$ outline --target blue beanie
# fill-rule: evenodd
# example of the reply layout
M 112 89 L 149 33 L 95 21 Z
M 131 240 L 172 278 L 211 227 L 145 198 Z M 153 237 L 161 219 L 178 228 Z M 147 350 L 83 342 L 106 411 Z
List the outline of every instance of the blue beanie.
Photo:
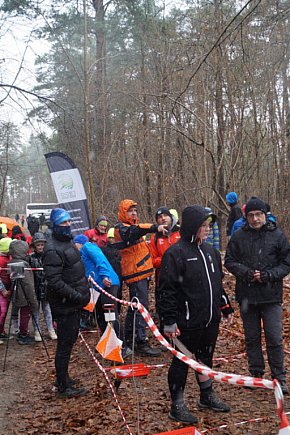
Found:
M 238 195 L 234 192 L 229 192 L 226 196 L 226 200 L 230 205 L 232 204 L 236 204 L 238 201 Z
M 53 208 L 50 215 L 50 221 L 51 221 L 53 225 L 59 225 L 64 222 L 70 220 L 71 220 L 70 214 L 65 210 L 60 208 Z
M 78 234 L 80 235 L 75 236 L 73 240 L 74 243 L 82 244 L 83 245 L 89 241 L 89 238 L 83 234 Z

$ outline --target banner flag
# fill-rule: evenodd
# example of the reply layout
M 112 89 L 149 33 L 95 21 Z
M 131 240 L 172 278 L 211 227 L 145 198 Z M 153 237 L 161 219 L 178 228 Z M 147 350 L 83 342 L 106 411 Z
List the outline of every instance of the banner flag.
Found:
M 53 152 L 45 154 L 46 160 L 51 176 L 58 202 L 58 207 L 65 209 L 71 214 L 71 225 L 72 235 L 74 236 L 85 231 L 90 228 L 88 205 L 86 195 L 81 177 L 78 169 L 73 161 L 66 154 L 59 152 Z

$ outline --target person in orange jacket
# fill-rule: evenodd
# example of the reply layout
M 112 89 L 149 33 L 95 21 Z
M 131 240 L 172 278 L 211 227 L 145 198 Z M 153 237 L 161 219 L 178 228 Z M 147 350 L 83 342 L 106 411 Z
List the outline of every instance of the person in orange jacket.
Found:
M 115 227 L 115 246 L 120 250 L 121 260 L 122 278 L 129 288 L 130 299 L 137 297 L 140 302 L 148 309 L 148 299 L 149 279 L 153 272 L 153 267 L 152 260 L 149 248 L 143 236 L 149 233 L 154 233 L 159 232 L 165 235 L 168 231 L 166 225 L 149 224 L 147 223 L 140 225 L 137 212 L 137 204 L 134 200 L 125 199 L 119 203 L 118 219 L 119 221 Z M 136 349 L 139 354 L 149 356 L 159 356 L 162 350 L 150 348 L 146 335 L 146 322 L 138 311 L 136 314 Z M 128 347 L 132 348 L 133 336 L 133 328 L 134 312 L 130 307 L 127 312 L 125 324 L 125 338 Z

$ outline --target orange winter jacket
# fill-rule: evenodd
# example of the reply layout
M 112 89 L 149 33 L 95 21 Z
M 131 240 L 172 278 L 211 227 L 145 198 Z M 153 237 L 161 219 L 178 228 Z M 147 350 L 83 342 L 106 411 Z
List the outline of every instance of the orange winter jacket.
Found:
M 131 206 L 135 206 L 138 204 L 131 200 L 125 199 L 119 205 L 118 217 L 119 221 L 115 227 L 115 237 L 116 247 L 120 250 L 121 258 L 122 277 L 127 284 L 139 281 L 152 275 L 153 271 L 153 266 L 150 251 L 146 242 L 143 238 L 144 235 L 151 232 L 157 232 L 158 226 L 153 224 L 139 224 L 138 219 L 134 220 L 130 219 L 127 213 Z
M 156 238 L 156 234 L 152 234 L 150 241 L 150 249 L 152 257 L 153 263 L 154 268 L 159 269 L 161 268 L 161 264 L 162 258 L 164 254 L 169 247 L 175 243 L 180 239 L 180 235 L 179 231 L 173 231 L 175 232 L 170 232 L 169 236 L 165 236 L 161 235 L 157 237 Z

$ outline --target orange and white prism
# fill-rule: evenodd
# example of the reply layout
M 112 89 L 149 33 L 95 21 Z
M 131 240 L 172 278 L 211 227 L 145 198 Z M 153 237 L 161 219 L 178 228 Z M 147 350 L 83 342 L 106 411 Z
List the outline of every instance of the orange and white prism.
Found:
M 117 336 L 113 328 L 111 323 L 108 323 L 106 329 L 103 334 L 99 342 L 95 347 L 97 351 L 101 354 L 103 358 L 108 359 L 112 361 L 124 363 L 121 353 L 122 346 L 123 342 Z

